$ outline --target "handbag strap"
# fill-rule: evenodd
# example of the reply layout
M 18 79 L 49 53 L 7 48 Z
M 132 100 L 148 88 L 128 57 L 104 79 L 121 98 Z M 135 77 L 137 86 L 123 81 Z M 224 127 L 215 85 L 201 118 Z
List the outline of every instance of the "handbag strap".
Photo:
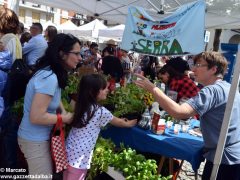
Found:
M 16 44 L 16 59 L 22 59 L 22 48 L 19 40 L 17 36 L 15 36 Z
M 57 117 L 57 121 L 55 126 L 54 127 L 54 131 L 52 132 L 54 132 L 58 129 L 62 130 L 63 126 L 61 113 L 60 115 L 58 112 Z

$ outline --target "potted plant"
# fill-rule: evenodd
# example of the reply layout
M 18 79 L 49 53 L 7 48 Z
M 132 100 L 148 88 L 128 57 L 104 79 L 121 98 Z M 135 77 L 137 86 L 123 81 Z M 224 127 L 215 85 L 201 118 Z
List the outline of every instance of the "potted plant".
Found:
M 109 164 L 111 164 L 111 161 L 113 153 L 115 146 L 113 142 L 111 140 L 102 138 L 103 137 L 99 137 L 95 146 L 95 147 L 91 164 L 91 168 L 88 172 L 86 180 L 91 180 L 93 179 L 99 174 L 103 172 L 107 172 Z
M 91 164 L 91 168 L 88 173 L 87 179 L 93 179 L 99 173 L 103 172 L 110 173 L 110 175 L 114 175 L 114 179 L 119 179 L 136 180 L 146 180 L 150 179 L 155 180 L 167 180 L 171 178 L 171 176 L 165 177 L 161 177 L 161 175 L 157 175 L 157 166 L 155 160 L 147 159 L 142 155 L 136 153 L 136 151 L 130 148 L 125 148 L 122 143 L 120 149 L 116 150 L 114 143 L 110 140 L 105 139 L 100 137 L 97 142 L 93 155 L 92 163 Z
M 144 110 L 147 106 L 147 104 L 154 100 L 147 97 L 149 93 L 148 93 L 144 90 L 131 83 L 132 84 L 128 84 L 124 87 L 121 87 L 117 88 L 114 92 L 109 94 L 107 98 L 107 99 L 102 102 L 102 105 L 109 109 L 113 114 L 114 115 L 118 117 L 125 117 L 130 119 L 137 118 L 139 119 Z M 134 114 L 136 116 L 131 116 Z

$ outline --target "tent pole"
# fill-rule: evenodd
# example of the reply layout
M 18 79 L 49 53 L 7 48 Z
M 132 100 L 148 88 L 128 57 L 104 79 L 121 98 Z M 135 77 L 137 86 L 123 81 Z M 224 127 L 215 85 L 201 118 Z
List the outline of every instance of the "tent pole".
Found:
M 236 63 L 234 69 L 233 77 L 231 85 L 227 103 L 222 124 L 220 134 L 216 151 L 213 164 L 213 167 L 210 180 L 216 180 L 219 167 L 220 163 L 221 165 L 222 156 L 224 149 L 225 144 L 228 130 L 231 117 L 232 113 L 232 109 L 234 100 L 236 95 L 237 90 L 238 92 L 238 88 L 240 69 L 240 45 L 238 45 L 238 50 L 236 59 Z

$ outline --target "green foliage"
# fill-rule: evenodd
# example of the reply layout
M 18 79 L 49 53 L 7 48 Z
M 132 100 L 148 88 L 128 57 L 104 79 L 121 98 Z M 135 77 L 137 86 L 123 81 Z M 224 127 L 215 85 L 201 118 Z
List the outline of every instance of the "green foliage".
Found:
M 66 91 L 70 94 L 72 94 L 77 93 L 78 85 L 80 81 L 80 77 L 75 74 L 70 74 L 68 77 L 68 82 L 66 88 L 65 86 L 65 91 Z
M 80 77 L 75 74 L 70 74 L 69 76 L 68 74 L 68 79 L 67 86 L 65 88 L 62 93 L 62 98 L 68 99 L 69 94 L 75 94 L 77 93 L 78 85 L 80 81 Z
M 62 96 L 62 99 L 61 100 L 66 111 L 69 112 L 73 112 L 74 110 L 70 103 L 69 104 L 69 99 L 67 99 Z
M 107 170 L 108 166 L 112 166 L 117 170 L 123 173 L 124 177 L 128 180 L 149 180 L 147 179 L 156 180 L 166 180 L 171 179 L 171 176 L 165 177 L 161 177 L 161 175 L 157 175 L 157 167 L 156 162 L 155 160 L 147 159 L 142 155 L 141 154 L 137 154 L 135 150 L 133 150 L 130 148 L 125 148 L 122 144 L 120 150 L 116 152 L 114 150 L 115 146 L 111 140 L 107 140 L 100 137 L 97 142 L 95 148 L 91 165 L 91 169 L 89 170 L 87 179 L 89 180 L 94 178 L 96 174 L 103 171 L 107 172 Z
M 13 107 L 11 109 L 12 113 L 17 114 L 15 115 L 22 116 L 23 114 L 23 110 L 24 98 L 22 98 L 20 99 L 14 103 Z
M 171 177 L 166 178 L 159 175 L 157 175 L 157 165 L 155 160 L 150 159 L 146 159 L 143 155 L 139 154 L 136 153 L 136 151 L 130 148 L 123 148 L 123 150 L 118 153 L 114 154 L 113 158 L 112 159 L 112 166 L 117 170 L 123 172 L 124 177 L 128 180 L 146 180 L 150 179 L 153 180 L 170 179 Z
M 120 87 L 115 90 L 113 94 L 109 94 L 106 100 L 101 103 L 104 105 L 110 105 L 114 106 L 114 110 L 112 112 L 114 115 L 118 117 L 125 114 L 132 113 L 139 113 L 141 114 L 144 110 L 146 106 L 144 103 L 144 99 L 143 101 L 145 91 L 141 88 L 138 87 L 134 84 L 127 84 L 127 86 L 125 87 Z
M 166 121 L 173 121 L 175 119 L 170 115 L 169 114 L 165 116 L 164 119 L 166 119 Z
M 114 153 L 113 151 L 115 147 L 114 143 L 110 140 L 99 137 L 96 144 L 92 160 L 91 164 L 91 168 L 88 172 L 87 180 L 91 180 L 99 173 L 104 171 L 106 172 L 109 165 L 110 164 L 111 164 L 112 157 Z
M 63 91 L 62 91 L 61 95 L 61 99 L 64 107 L 66 111 L 71 112 L 73 112 L 73 110 L 69 102 L 70 102 L 70 98 L 69 95 L 71 94 L 75 94 L 77 93 L 78 85 L 80 81 L 81 78 L 77 75 L 75 74 L 71 74 L 68 76 L 68 80 L 67 85 Z

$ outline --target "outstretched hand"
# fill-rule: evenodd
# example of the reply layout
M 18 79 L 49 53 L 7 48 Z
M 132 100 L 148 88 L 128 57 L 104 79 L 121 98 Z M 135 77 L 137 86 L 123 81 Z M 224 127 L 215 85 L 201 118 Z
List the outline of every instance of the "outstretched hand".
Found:
M 134 81 L 135 84 L 140 87 L 150 92 L 152 91 L 152 90 L 155 86 L 152 82 L 148 81 L 150 80 L 145 77 L 139 74 L 135 74 L 137 73 L 133 74 L 139 78 L 141 79 L 139 80 Z
M 129 119 L 124 119 L 125 123 L 126 121 L 127 127 L 132 127 L 136 125 L 137 123 L 137 119 L 127 120 Z

